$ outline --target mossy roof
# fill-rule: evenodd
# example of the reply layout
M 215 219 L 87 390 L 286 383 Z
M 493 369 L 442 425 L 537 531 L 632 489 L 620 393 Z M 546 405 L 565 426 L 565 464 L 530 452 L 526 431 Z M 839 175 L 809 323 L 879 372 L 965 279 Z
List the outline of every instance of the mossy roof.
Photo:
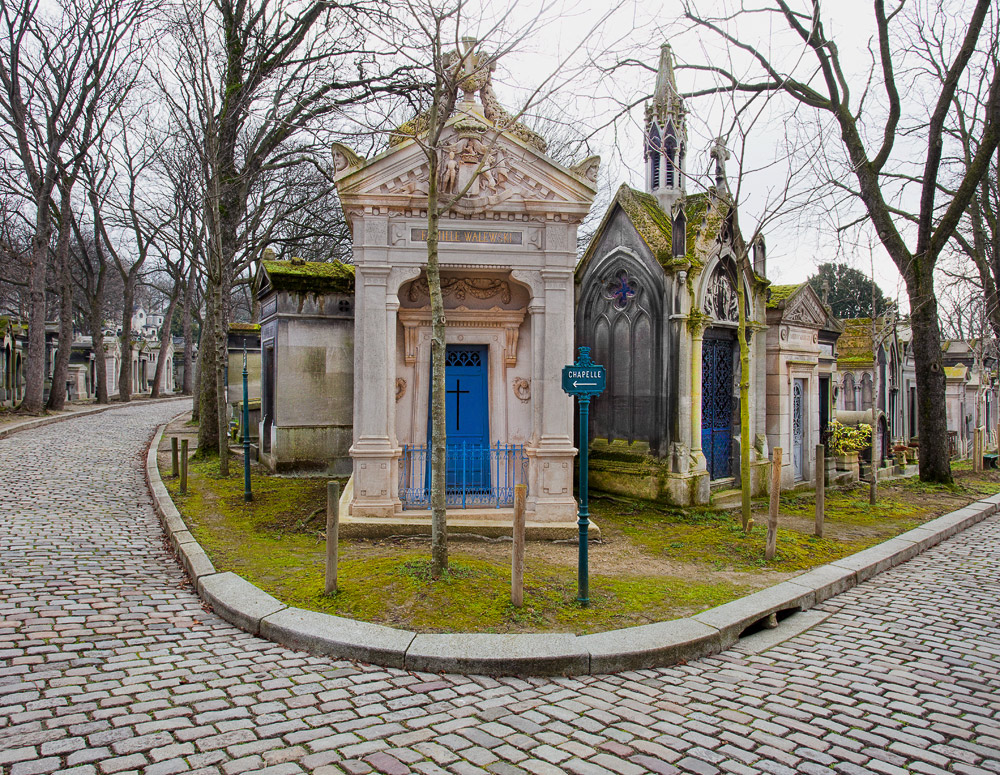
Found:
M 230 324 L 229 329 L 230 333 L 259 333 L 261 329 L 260 324 L 240 322 L 235 322 Z
M 944 367 L 944 371 L 946 378 L 961 379 L 965 379 L 967 372 L 967 367 L 963 365 L 958 365 L 954 366 L 948 366 Z
M 353 294 L 355 289 L 355 266 L 336 261 L 329 262 L 269 261 L 261 261 L 262 266 L 273 288 L 277 290 L 287 290 L 303 292 Z
M 873 364 L 872 349 L 872 335 L 871 330 L 872 322 L 870 318 L 843 319 L 844 331 L 837 343 L 838 363 L 865 364 Z
M 655 196 L 635 189 L 623 183 L 619 188 L 601 224 L 596 231 L 584 257 L 580 264 L 582 268 L 600 239 L 616 207 L 620 208 L 631 223 L 658 263 L 667 269 L 680 263 L 701 264 L 703 259 L 697 255 L 696 244 L 700 239 L 711 244 L 720 233 L 727 207 L 713 206 L 714 197 L 709 192 L 689 195 L 683 200 L 687 225 L 685 250 L 683 256 L 674 256 L 672 243 L 673 225 L 670 215 L 663 210 Z
M 805 283 L 790 285 L 773 285 L 769 286 L 769 294 L 766 306 L 770 309 L 777 309 L 781 302 L 785 301 L 792 297 Z

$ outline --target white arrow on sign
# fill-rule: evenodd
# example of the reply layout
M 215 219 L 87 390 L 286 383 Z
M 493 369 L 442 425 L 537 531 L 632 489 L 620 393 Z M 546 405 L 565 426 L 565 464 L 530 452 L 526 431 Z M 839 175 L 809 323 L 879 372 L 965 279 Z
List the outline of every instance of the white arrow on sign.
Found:
M 574 387 L 585 386 L 595 386 L 599 383 L 593 382 L 583 382 L 575 381 L 572 383 Z

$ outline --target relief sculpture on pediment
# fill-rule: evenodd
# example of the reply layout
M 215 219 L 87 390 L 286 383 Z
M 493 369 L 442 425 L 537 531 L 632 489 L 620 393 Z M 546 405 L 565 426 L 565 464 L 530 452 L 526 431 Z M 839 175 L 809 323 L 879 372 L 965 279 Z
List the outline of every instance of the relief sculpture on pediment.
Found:
M 442 278 L 441 283 L 443 297 L 453 296 L 458 301 L 465 300 L 469 295 L 482 300 L 486 300 L 499 296 L 502 303 L 509 304 L 512 298 L 510 285 L 507 281 L 484 278 Z M 416 302 L 423 298 L 429 298 L 429 287 L 426 277 L 421 277 L 410 284 L 408 295 L 409 301 Z

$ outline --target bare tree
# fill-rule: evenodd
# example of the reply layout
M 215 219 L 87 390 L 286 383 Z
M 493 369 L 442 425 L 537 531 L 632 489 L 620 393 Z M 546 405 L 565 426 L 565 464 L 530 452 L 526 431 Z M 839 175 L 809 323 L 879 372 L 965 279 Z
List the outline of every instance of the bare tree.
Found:
M 207 284 L 205 325 L 202 329 L 199 450 L 219 449 L 221 472 L 228 472 L 227 420 L 223 377 L 231 291 L 234 282 L 263 250 L 248 219 L 249 202 L 261 176 L 276 169 L 299 167 L 322 155 L 315 132 L 323 121 L 391 86 L 392 79 L 380 78 L 380 60 L 365 45 L 365 25 L 390 25 L 387 7 L 373 0 L 353 0 L 337 4 L 313 0 L 303 5 L 287 0 L 188 0 L 180 5 L 172 26 L 178 54 L 158 79 L 172 107 L 176 127 L 200 153 L 200 175 L 204 186 L 207 260 L 203 269 Z M 303 139 L 315 140 L 310 153 L 304 152 Z
M 954 234 L 984 175 L 1000 138 L 1000 80 L 994 60 L 984 73 L 989 86 L 979 110 L 983 116 L 976 152 L 947 197 L 939 190 L 944 136 L 959 85 L 966 76 L 991 7 L 989 0 L 977 0 L 960 10 L 940 2 L 930 8 L 947 16 L 960 31 L 942 50 L 941 79 L 935 82 L 909 80 L 904 89 L 898 73 L 910 47 L 899 28 L 908 21 L 899 15 L 902 5 L 887 11 L 884 0 L 873 0 L 876 35 L 871 45 L 872 70 L 856 101 L 835 41 L 827 37 L 818 2 L 804 3 L 801 10 L 789 0 L 778 0 L 774 7 L 744 8 L 727 16 L 705 14 L 689 0 L 684 1 L 685 16 L 700 30 L 712 34 L 725 45 L 745 55 L 755 74 L 748 76 L 709 64 L 709 68 L 728 80 L 723 89 L 752 93 L 778 91 L 830 119 L 829 138 L 840 136 L 835 151 L 847 157 L 844 171 L 831 184 L 843 201 L 860 205 L 905 281 L 909 298 L 919 404 L 920 477 L 926 481 L 951 482 L 945 411 L 945 385 L 933 274 L 940 254 Z M 750 14 L 770 18 L 777 40 L 754 43 L 740 25 Z M 908 210 L 889 191 L 913 188 L 914 209 Z M 796 41 L 802 55 L 785 57 L 778 52 L 781 44 Z M 929 102 L 929 109 L 900 95 L 917 91 Z M 920 167 L 916 175 L 897 172 L 915 158 Z M 919 123 L 923 143 L 905 135 Z
M 6 147 L 28 186 L 33 216 L 29 285 L 30 299 L 25 398 L 21 408 L 33 413 L 42 409 L 44 378 L 45 283 L 53 224 L 51 201 L 64 165 L 72 162 L 64 157 L 70 137 L 76 132 L 82 140 L 73 153 L 83 154 L 113 110 L 113 92 L 126 88 L 135 76 L 135 55 L 142 48 L 138 29 L 146 14 L 145 0 L 66 0 L 53 11 L 36 0 L 21 0 L 3 5 L 0 15 L 0 142 Z
M 73 261 L 76 268 L 75 281 L 82 297 L 83 314 L 91 336 L 92 348 L 95 358 L 95 369 L 94 388 L 98 404 L 108 404 L 109 395 L 104 344 L 104 333 L 105 321 L 118 313 L 108 301 L 114 295 L 110 289 L 113 284 L 111 272 L 101 241 L 100 235 L 91 222 L 91 229 L 89 233 L 79 217 L 74 217 L 72 223 L 75 239 L 75 245 L 72 251 Z M 82 175 L 87 182 L 92 177 L 88 168 Z
M 88 191 L 93 219 L 100 237 L 102 249 L 110 255 L 123 284 L 123 300 L 120 341 L 121 362 L 118 378 L 119 401 L 131 400 L 133 335 L 132 326 L 136 292 L 144 266 L 170 216 L 156 217 L 156 211 L 148 206 L 149 189 L 155 184 L 152 166 L 155 160 L 155 141 L 150 131 L 133 137 L 129 126 L 123 126 L 116 139 L 104 138 L 100 146 L 100 162 L 106 173 L 103 177 L 103 190 L 93 187 Z

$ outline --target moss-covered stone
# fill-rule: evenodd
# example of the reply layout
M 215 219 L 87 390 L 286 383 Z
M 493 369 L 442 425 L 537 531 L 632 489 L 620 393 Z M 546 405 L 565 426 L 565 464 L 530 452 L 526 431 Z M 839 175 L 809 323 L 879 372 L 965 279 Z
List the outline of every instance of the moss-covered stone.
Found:
M 229 329 L 230 333 L 249 334 L 259 334 L 261 329 L 260 324 L 241 322 L 234 322 L 229 325 Z
M 766 305 L 768 309 L 777 309 L 781 303 L 792 297 L 805 283 L 790 285 L 771 285 Z
M 308 261 L 265 261 L 261 263 L 274 290 L 284 290 L 301 292 L 353 294 L 355 290 L 355 266 L 336 261 L 328 262 Z

